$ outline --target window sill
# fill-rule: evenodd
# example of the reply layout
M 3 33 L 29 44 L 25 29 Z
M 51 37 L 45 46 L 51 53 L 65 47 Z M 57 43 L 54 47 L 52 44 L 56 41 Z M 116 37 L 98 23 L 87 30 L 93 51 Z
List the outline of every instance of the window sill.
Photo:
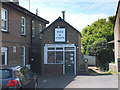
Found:
M 7 31 L 1 30 L 1 32 L 6 33 L 10 33 Z
M 20 36 L 22 36 L 26 37 L 27 36 L 23 34 Z

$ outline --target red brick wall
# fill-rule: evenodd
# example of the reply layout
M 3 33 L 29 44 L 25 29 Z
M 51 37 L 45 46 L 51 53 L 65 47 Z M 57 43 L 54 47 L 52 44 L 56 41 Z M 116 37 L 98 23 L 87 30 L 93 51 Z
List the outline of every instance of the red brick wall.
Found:
M 20 11 L 16 9 L 11 7 L 4 4 L 3 3 L 2 8 L 3 8 L 7 10 L 8 12 L 8 32 L 4 33 L 6 32 L 2 32 L 1 31 L 0 29 L 0 34 L 2 33 L 2 47 L 7 47 L 8 49 L 8 64 L 20 64 L 18 65 L 22 64 L 21 49 L 22 46 L 25 46 L 26 50 L 25 53 L 26 51 L 26 64 L 28 64 L 29 58 L 29 50 L 31 43 L 30 39 L 31 37 L 31 21 L 32 17 L 31 16 Z M 42 24 L 43 28 L 43 30 L 46 26 L 46 24 L 45 23 L 41 21 L 36 18 L 34 18 L 35 26 L 35 37 L 32 39 L 33 43 L 33 47 L 38 48 L 40 48 L 40 39 L 39 24 Z M 21 35 L 21 18 L 22 16 L 25 17 L 26 21 L 26 35 L 24 36 Z M 15 46 L 16 46 L 17 51 L 15 52 L 17 53 L 13 53 L 12 49 L 14 45 Z
M 46 64 L 45 63 L 44 68 L 43 74 L 45 75 L 48 74 L 46 75 L 51 74 L 57 75 L 55 74 L 59 75 L 62 75 L 63 73 L 63 65 L 61 64 L 62 65 L 58 64 Z
M 42 63 L 42 74 L 47 74 L 45 73 L 49 74 L 53 74 L 51 73 L 58 74 L 63 74 L 63 69 L 62 65 L 56 64 L 58 65 L 54 65 L 50 64 L 48 65 L 44 64 L 44 48 L 45 44 L 54 44 L 54 40 L 53 42 L 54 38 L 53 36 L 54 32 L 54 28 L 59 26 L 66 27 L 67 33 L 67 42 L 68 40 L 70 44 L 75 44 L 76 48 L 76 59 L 77 67 L 76 65 L 77 69 L 77 74 L 79 73 L 80 63 L 82 64 L 84 62 L 81 60 L 84 60 L 80 58 L 81 54 L 81 42 L 80 44 L 81 40 L 81 37 L 79 33 L 77 32 L 72 28 L 68 25 L 63 22 L 59 21 L 58 21 L 51 26 L 45 31 L 43 32 L 42 39 L 42 59 L 41 57 Z M 52 72 L 49 72 L 50 71 Z

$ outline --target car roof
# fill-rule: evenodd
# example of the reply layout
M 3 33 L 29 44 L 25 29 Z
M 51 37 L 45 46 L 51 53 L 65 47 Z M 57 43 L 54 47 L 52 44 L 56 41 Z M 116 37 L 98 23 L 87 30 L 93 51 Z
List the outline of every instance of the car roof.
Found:
M 17 69 L 23 66 L 13 65 L 0 65 L 0 69 Z

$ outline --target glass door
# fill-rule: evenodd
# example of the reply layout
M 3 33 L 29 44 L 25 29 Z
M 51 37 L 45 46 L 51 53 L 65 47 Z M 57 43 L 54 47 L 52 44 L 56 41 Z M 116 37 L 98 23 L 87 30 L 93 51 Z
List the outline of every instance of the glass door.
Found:
M 65 74 L 74 74 L 74 51 L 66 51 L 65 54 Z

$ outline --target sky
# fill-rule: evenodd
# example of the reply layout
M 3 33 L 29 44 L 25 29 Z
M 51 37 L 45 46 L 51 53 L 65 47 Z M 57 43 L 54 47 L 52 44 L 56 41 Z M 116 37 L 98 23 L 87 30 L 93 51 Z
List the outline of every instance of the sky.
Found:
M 47 26 L 53 22 L 60 16 L 62 17 L 62 11 L 65 11 L 65 21 L 66 21 L 70 24 L 75 28 L 81 32 L 83 28 L 84 28 L 89 25 L 90 25 L 99 19 L 106 18 L 110 16 L 112 16 L 116 14 L 117 7 L 118 3 L 119 0 L 30 0 L 30 11 L 34 13 L 36 13 L 36 9 L 38 9 L 38 15 L 43 18 L 49 21 L 50 22 Z M 29 0 L 18 0 L 20 1 L 20 5 L 25 8 L 29 10 Z

